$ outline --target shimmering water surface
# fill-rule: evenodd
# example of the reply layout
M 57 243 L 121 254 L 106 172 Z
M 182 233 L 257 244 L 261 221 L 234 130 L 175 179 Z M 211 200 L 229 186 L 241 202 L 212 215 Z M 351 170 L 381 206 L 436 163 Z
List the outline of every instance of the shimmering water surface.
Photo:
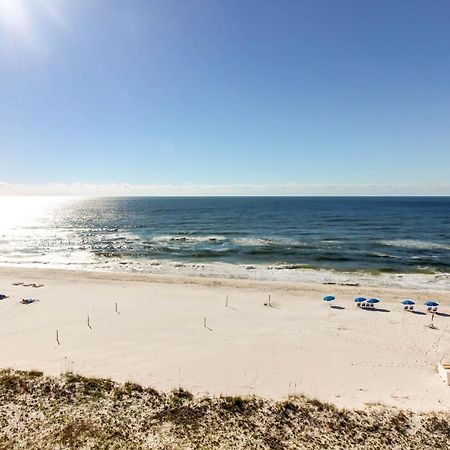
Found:
M 104 198 L 100 199 L 0 198 L 2 217 L 0 225 L 0 263 L 89 269 L 155 272 L 161 266 L 177 268 L 187 265 L 200 268 L 212 264 L 221 264 L 225 267 L 244 266 L 251 269 L 253 265 L 271 270 L 293 270 L 302 268 L 384 272 L 448 272 L 450 268 L 450 198 L 316 198 L 281 197 L 261 198 Z

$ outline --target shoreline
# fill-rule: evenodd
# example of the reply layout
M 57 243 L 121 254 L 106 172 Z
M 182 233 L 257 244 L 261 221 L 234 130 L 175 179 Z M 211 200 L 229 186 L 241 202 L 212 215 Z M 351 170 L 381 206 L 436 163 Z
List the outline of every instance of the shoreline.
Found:
M 0 267 L 0 291 L 10 297 L 0 302 L 0 318 L 2 345 L 0 352 L 0 367 L 18 369 L 38 369 L 52 375 L 72 371 L 88 376 L 108 377 L 119 382 L 131 381 L 166 391 L 181 386 L 198 395 L 254 395 L 276 399 L 285 398 L 291 394 L 302 394 L 345 407 L 359 407 L 368 402 L 380 402 L 393 406 L 416 410 L 444 410 L 450 408 L 450 388 L 439 379 L 435 366 L 444 358 L 450 359 L 450 346 L 446 344 L 450 330 L 450 290 L 336 285 L 302 282 L 283 282 L 197 277 L 176 277 L 164 275 L 74 271 L 63 269 L 39 269 Z M 425 308 L 419 305 L 430 296 L 441 302 L 442 315 L 435 318 L 436 330 L 428 330 L 429 316 L 403 312 L 399 300 L 413 296 L 420 312 Z M 382 301 L 379 311 L 362 311 L 355 307 L 353 299 L 361 294 L 379 297 Z M 344 309 L 330 309 L 321 299 L 330 292 L 338 298 L 334 303 Z M 45 285 L 41 288 L 12 286 L 17 281 L 39 282 Z M 30 305 L 20 305 L 20 298 L 37 297 L 40 301 Z M 270 293 L 273 307 L 264 306 Z M 225 295 L 229 295 L 229 307 L 225 306 Z M 55 340 L 56 329 L 59 333 L 60 345 Z M 117 301 L 120 315 L 113 310 Z M 85 322 L 89 314 L 91 329 Z
M 90 270 L 83 267 L 68 267 L 25 264 L 0 264 L 0 271 L 16 270 L 67 273 L 76 273 L 99 278 L 103 277 L 126 280 L 130 278 L 135 280 L 159 282 L 170 282 L 170 280 L 192 280 L 191 283 L 202 284 L 202 280 L 213 280 L 217 282 L 242 282 L 266 284 L 270 285 L 319 284 L 334 286 L 358 286 L 377 287 L 381 285 L 386 288 L 411 289 L 429 289 L 433 291 L 450 291 L 450 273 L 445 272 L 427 273 L 409 273 L 361 271 L 349 271 L 329 269 L 277 269 L 263 264 L 246 266 L 227 263 L 193 264 L 172 262 L 162 267 L 156 266 L 155 271 L 131 270 L 119 270 L 112 268 L 100 267 Z M 204 271 L 198 269 L 208 267 L 208 269 Z M 237 267 L 240 272 L 232 271 Z

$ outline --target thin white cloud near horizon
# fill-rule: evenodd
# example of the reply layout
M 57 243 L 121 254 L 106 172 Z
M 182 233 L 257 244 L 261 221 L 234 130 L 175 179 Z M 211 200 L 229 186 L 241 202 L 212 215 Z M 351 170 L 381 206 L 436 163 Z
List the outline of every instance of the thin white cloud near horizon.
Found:
M 431 185 L 421 184 L 385 185 L 368 184 L 348 185 L 303 185 L 295 183 L 262 185 L 258 184 L 207 185 L 188 184 L 176 185 L 167 184 L 163 185 L 115 183 L 106 184 L 72 183 L 24 184 L 17 184 L 0 182 L 0 196 L 79 196 L 96 197 L 109 196 L 113 197 L 130 196 L 450 196 L 450 185 Z

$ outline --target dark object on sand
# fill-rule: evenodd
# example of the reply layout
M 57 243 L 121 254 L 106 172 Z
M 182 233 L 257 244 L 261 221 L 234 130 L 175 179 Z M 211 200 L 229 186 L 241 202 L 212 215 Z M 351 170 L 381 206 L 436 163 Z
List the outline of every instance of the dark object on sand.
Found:
M 406 299 L 401 302 L 404 305 L 404 309 L 409 311 L 413 311 L 415 303 L 415 302 L 410 299 Z
M 366 303 L 366 308 L 373 309 L 374 309 L 375 305 L 376 304 L 380 302 L 381 301 L 375 298 L 370 298 Z
M 439 305 L 440 304 L 436 302 L 431 300 L 429 300 L 425 302 L 424 305 L 427 306 L 427 311 L 433 313 L 437 312 L 437 310 Z
M 26 298 L 28 299 L 22 299 L 20 303 L 23 304 L 30 304 L 36 302 L 36 300 L 31 298 Z

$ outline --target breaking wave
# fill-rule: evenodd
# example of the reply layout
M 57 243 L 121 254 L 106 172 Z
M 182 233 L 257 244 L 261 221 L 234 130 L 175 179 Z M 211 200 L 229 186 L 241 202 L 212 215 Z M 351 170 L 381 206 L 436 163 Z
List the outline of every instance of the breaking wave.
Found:
M 14 226 L 3 227 L 0 234 L 1 264 L 33 263 L 62 265 L 77 264 L 86 269 L 102 269 L 120 266 L 124 270 L 135 271 L 156 270 L 169 261 L 176 262 L 176 269 L 181 265 L 206 265 L 215 264 L 217 269 L 223 265 L 241 267 L 270 267 L 272 273 L 291 272 L 304 268 L 350 271 L 364 271 L 419 272 L 425 270 L 447 273 L 450 266 L 450 199 L 402 199 L 383 201 L 373 199 L 304 199 L 300 198 L 254 199 L 192 199 L 129 198 L 125 199 L 78 199 L 61 205 L 50 214 L 25 221 L 17 219 Z M 10 214 L 5 215 L 11 222 Z
M 383 240 L 378 242 L 382 245 L 385 246 L 409 249 L 428 250 L 450 250 L 450 245 L 434 242 L 409 239 L 399 239 L 397 240 Z

